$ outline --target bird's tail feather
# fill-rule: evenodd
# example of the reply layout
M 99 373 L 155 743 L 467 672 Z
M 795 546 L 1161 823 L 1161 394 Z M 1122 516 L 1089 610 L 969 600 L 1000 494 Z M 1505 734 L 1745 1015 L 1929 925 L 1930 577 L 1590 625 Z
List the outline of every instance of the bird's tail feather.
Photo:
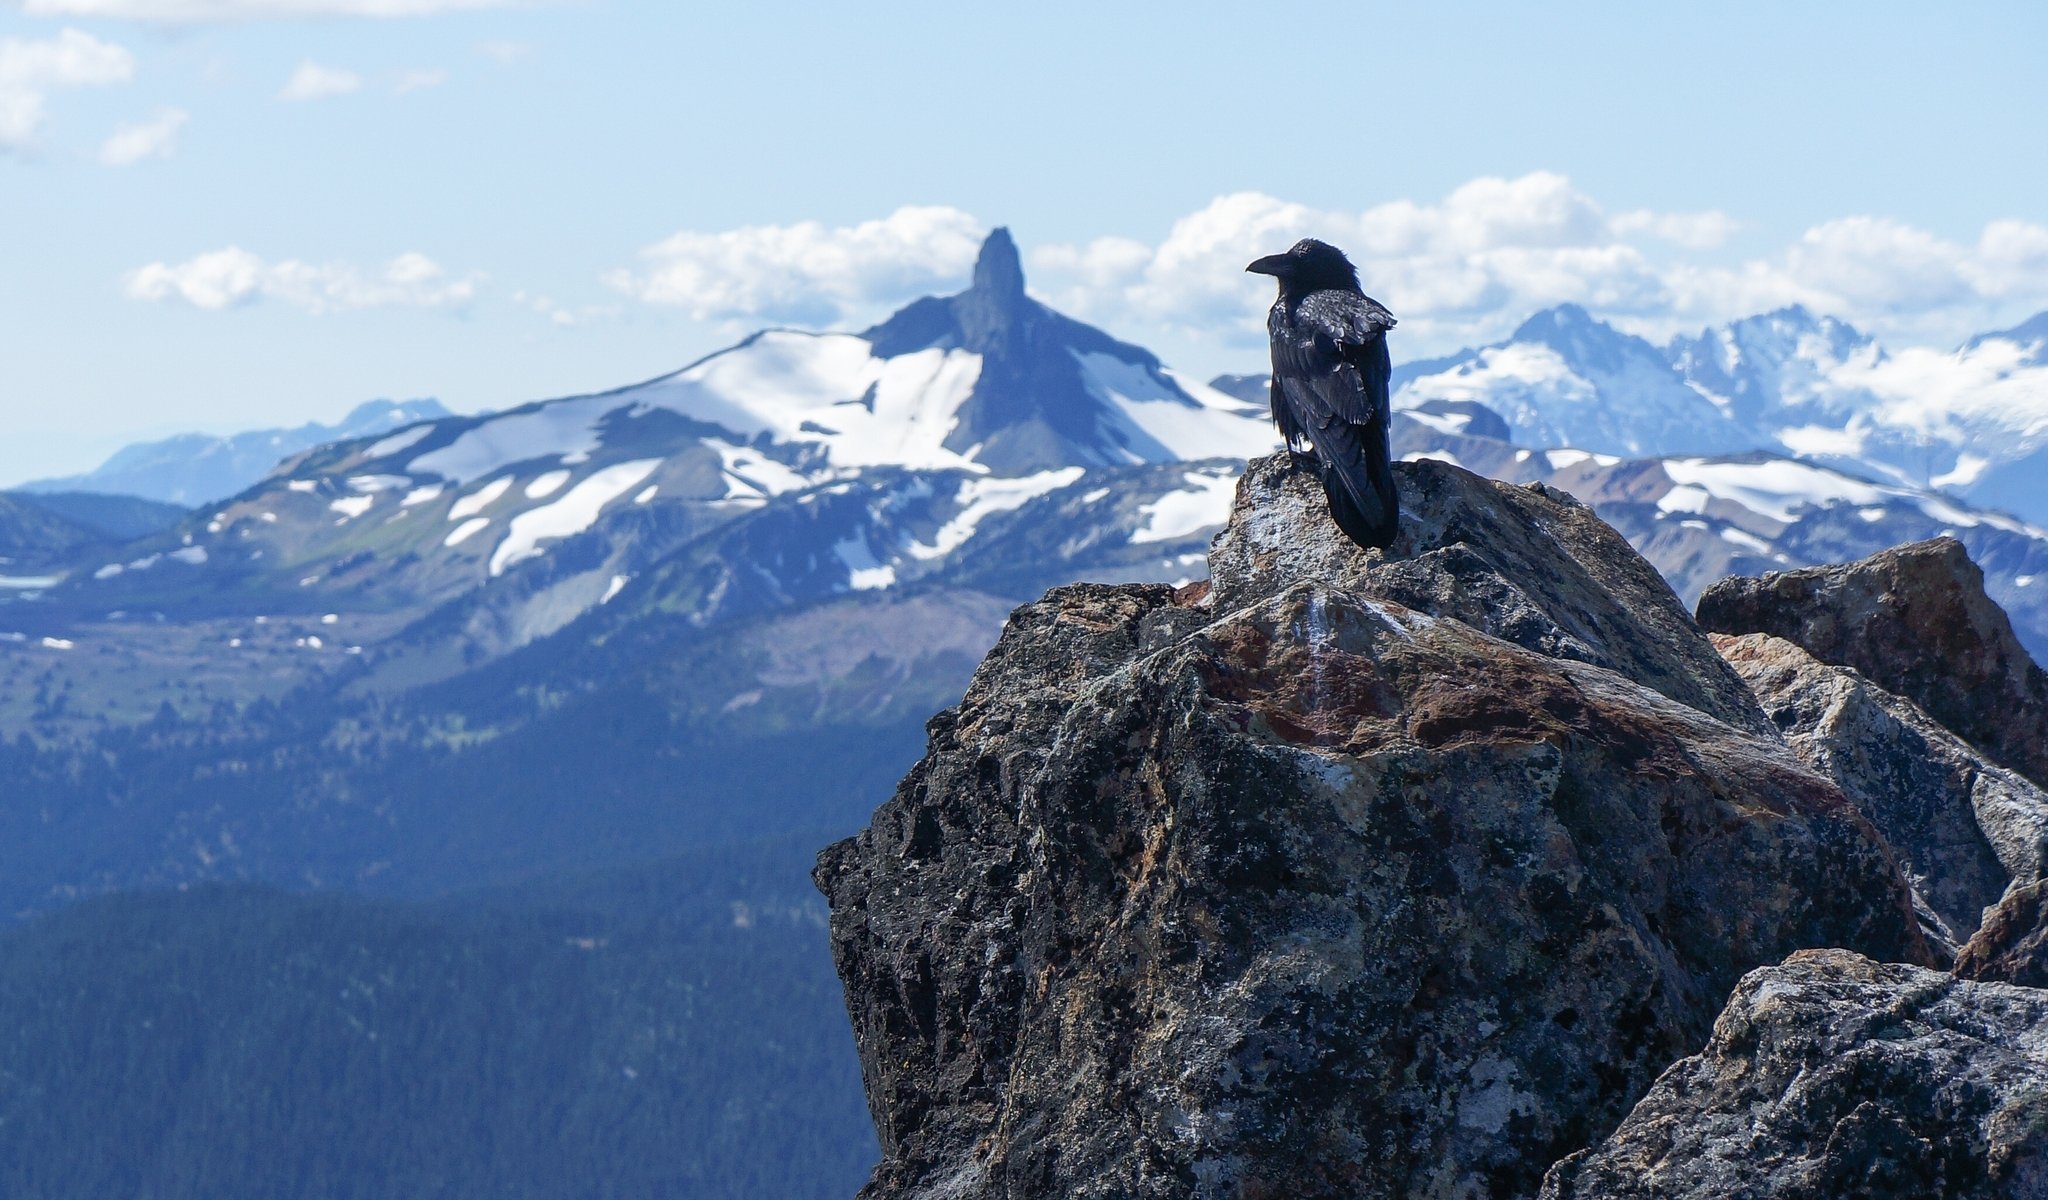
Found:
M 1398 527 L 1398 500 L 1390 467 L 1385 422 L 1376 421 L 1367 426 L 1355 427 L 1338 422 L 1320 432 L 1324 434 L 1317 442 L 1321 479 L 1333 518 L 1347 536 L 1363 548 L 1383 548 L 1393 541 Z

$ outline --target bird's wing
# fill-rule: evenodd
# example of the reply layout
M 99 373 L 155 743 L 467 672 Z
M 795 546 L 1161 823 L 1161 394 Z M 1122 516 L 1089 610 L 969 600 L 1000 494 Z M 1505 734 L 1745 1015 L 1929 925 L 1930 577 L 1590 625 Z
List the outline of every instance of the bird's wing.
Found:
M 1395 322 L 1384 308 L 1357 293 L 1330 292 L 1313 295 L 1296 308 L 1285 337 L 1274 337 L 1276 417 L 1283 411 L 1314 445 L 1333 516 L 1351 539 L 1362 546 L 1385 547 L 1396 536 L 1398 503 L 1389 460 L 1389 437 L 1391 365 L 1384 334 Z
M 1285 445 L 1292 449 L 1308 439 L 1297 417 L 1294 407 L 1288 402 L 1287 390 L 1281 374 L 1277 371 L 1271 377 L 1269 387 L 1269 401 L 1272 417 Z
M 1314 426 L 1323 423 L 1315 418 L 1327 414 L 1357 426 L 1388 419 L 1390 404 L 1391 363 L 1384 336 L 1396 321 L 1378 302 L 1355 293 L 1321 292 L 1306 299 L 1294 312 L 1293 336 L 1274 346 L 1276 386 L 1283 381 L 1298 416 Z

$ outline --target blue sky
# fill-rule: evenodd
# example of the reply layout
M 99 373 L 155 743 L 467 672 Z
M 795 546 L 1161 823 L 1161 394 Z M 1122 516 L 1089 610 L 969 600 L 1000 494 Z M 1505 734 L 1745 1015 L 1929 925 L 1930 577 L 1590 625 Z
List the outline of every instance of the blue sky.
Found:
M 1943 344 L 2048 307 L 2048 166 L 2037 124 L 2048 105 L 2048 11 L 2037 5 L 1214 4 L 981 6 L 709 5 L 591 0 L 0 0 L 0 484 L 84 468 L 139 435 L 328 420 L 368 397 L 433 395 L 462 410 L 611 386 L 666 372 L 762 324 L 863 325 L 913 294 L 957 286 L 986 227 L 1012 226 L 1038 294 L 1201 375 L 1260 366 L 1264 284 L 1237 272 L 1246 258 L 1315 231 L 1355 250 L 1371 290 L 1401 315 L 1405 357 L 1499 336 L 1536 306 L 1575 299 L 1655 337 L 1797 299 L 1904 342 Z

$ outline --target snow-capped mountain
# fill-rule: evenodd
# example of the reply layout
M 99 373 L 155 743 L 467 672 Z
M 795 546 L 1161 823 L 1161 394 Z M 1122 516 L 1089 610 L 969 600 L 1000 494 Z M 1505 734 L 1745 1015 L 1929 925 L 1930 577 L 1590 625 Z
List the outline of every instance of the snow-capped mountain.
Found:
M 1027 569 L 1008 570 L 1009 579 L 1184 579 L 1227 508 L 1234 463 L 1278 444 L 1264 410 L 1172 374 L 1151 354 L 1056 313 L 1026 296 L 1014 242 L 999 229 L 986 242 L 971 286 L 960 295 L 922 299 L 864 333 L 762 332 L 667 376 L 608 392 L 544 401 L 485 416 L 442 418 L 308 449 L 229 501 L 206 505 L 174 533 L 83 568 L 50 596 L 70 612 L 143 611 L 388 612 L 450 606 L 473 652 L 505 653 L 635 591 L 635 581 L 681 555 L 699 562 L 704 546 L 725 546 L 691 620 L 918 584 L 982 559 L 976 546 L 1027 506 L 1046 530 Z M 331 629 L 304 634 L 329 651 L 360 643 Z
M 445 408 L 430 398 L 400 403 L 382 399 L 361 404 L 332 425 L 313 422 L 291 429 L 264 429 L 223 436 L 193 433 L 123 447 L 93 472 L 26 483 L 18 490 L 37 493 L 86 492 L 139 497 L 190 507 L 229 497 L 260 481 L 285 457 L 331 441 L 375 435 L 412 423 L 448 415 Z
M 1726 453 L 1755 448 L 1755 438 L 1728 420 L 1711 399 L 1674 372 L 1664 352 L 1648 342 L 1616 330 L 1573 304 L 1532 315 L 1507 341 L 1452 358 L 1439 370 L 1405 379 L 1394 401 L 1397 409 L 1424 408 L 1433 402 L 1475 401 L 1504 418 L 1512 440 L 1528 447 L 1568 446 L 1633 457 L 1680 452 Z
M 1395 450 L 1402 458 L 1443 458 L 1500 480 L 1551 485 L 1588 503 L 1656 567 L 1689 606 L 1707 586 L 1723 577 L 1853 560 L 1901 543 L 1946 535 L 1960 539 L 1986 575 L 1987 590 L 2011 615 L 2022 638 L 2036 654 L 2048 660 L 2048 528 L 1962 502 L 1941 493 L 1861 476 L 1824 465 L 1759 451 L 1736 455 L 1679 455 L 1633 459 L 1572 448 L 1533 449 L 1396 417 Z
M 1841 321 L 1794 306 L 1679 338 L 1661 349 L 1602 323 L 1573 305 L 1537 313 L 1506 342 L 1401 369 L 1395 406 L 1412 410 L 1449 399 L 1479 402 L 1503 415 L 1516 442 L 1534 448 L 1570 447 L 1618 456 L 1730 454 L 1757 451 L 1786 455 L 1915 488 L 1944 491 L 1982 507 L 2007 509 L 2048 524 L 2048 475 L 2040 470 L 2048 436 L 2048 313 L 2010 330 L 1975 337 L 1952 353 L 1920 348 L 1890 351 Z

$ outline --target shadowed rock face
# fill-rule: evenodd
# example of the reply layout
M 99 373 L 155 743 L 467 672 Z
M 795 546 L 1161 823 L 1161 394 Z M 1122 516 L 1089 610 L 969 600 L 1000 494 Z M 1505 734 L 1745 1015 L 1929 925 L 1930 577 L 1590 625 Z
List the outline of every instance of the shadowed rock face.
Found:
M 1789 641 L 1763 634 L 1713 636 L 1717 647 L 1757 694 L 1765 709 L 1804 762 L 1837 783 L 1893 847 L 1909 877 L 1928 940 L 1949 956 L 1977 931 L 1985 909 L 1997 904 L 2009 885 L 2041 879 L 2048 856 L 2048 796 L 2022 776 L 1994 765 L 1912 703 L 1877 688 L 1854 669 L 1822 663 Z
M 1255 464 L 1212 555 L 1212 589 L 1071 586 L 1017 611 L 958 708 L 933 719 L 929 751 L 863 834 L 827 849 L 817 867 L 885 1159 L 864 1195 L 893 1197 L 1530 1195 L 1548 1164 L 1611 1130 L 1664 1067 L 1699 1044 L 1741 974 L 1808 945 L 1846 945 L 1883 958 L 1930 961 L 1892 855 L 1834 785 L 1802 766 L 1656 576 L 1587 512 L 1552 495 L 1489 484 L 1437 463 L 1400 464 L 1404 535 L 1385 556 L 1352 549 L 1321 509 L 1319 489 L 1279 458 Z
M 1984 593 L 1982 574 L 1957 540 L 1940 538 L 1896 548 L 1851 564 L 1723 580 L 1705 591 L 1698 607 L 1700 624 L 1716 633 L 1767 633 L 1794 642 L 1821 661 L 1854 668 L 1878 686 L 1911 701 L 1996 762 L 2048 787 L 2048 678 L 2017 641 L 2008 618 Z
M 1980 929 L 1957 956 L 1953 973 L 1965 979 L 2006 982 L 2034 988 L 2048 988 L 2048 882 L 2037 880 L 2015 884 L 1994 909 L 1987 913 Z
M 1672 1067 L 1611 1138 L 1556 1165 L 1544 1183 L 1544 1200 L 1723 1200 L 1730 1197 L 1818 1200 L 1858 1197 L 2030 1198 L 2048 1195 L 2048 991 L 1965 981 L 1908 966 L 1878 964 L 1842 950 L 1807 951 L 1743 979 L 1703 1052 Z

